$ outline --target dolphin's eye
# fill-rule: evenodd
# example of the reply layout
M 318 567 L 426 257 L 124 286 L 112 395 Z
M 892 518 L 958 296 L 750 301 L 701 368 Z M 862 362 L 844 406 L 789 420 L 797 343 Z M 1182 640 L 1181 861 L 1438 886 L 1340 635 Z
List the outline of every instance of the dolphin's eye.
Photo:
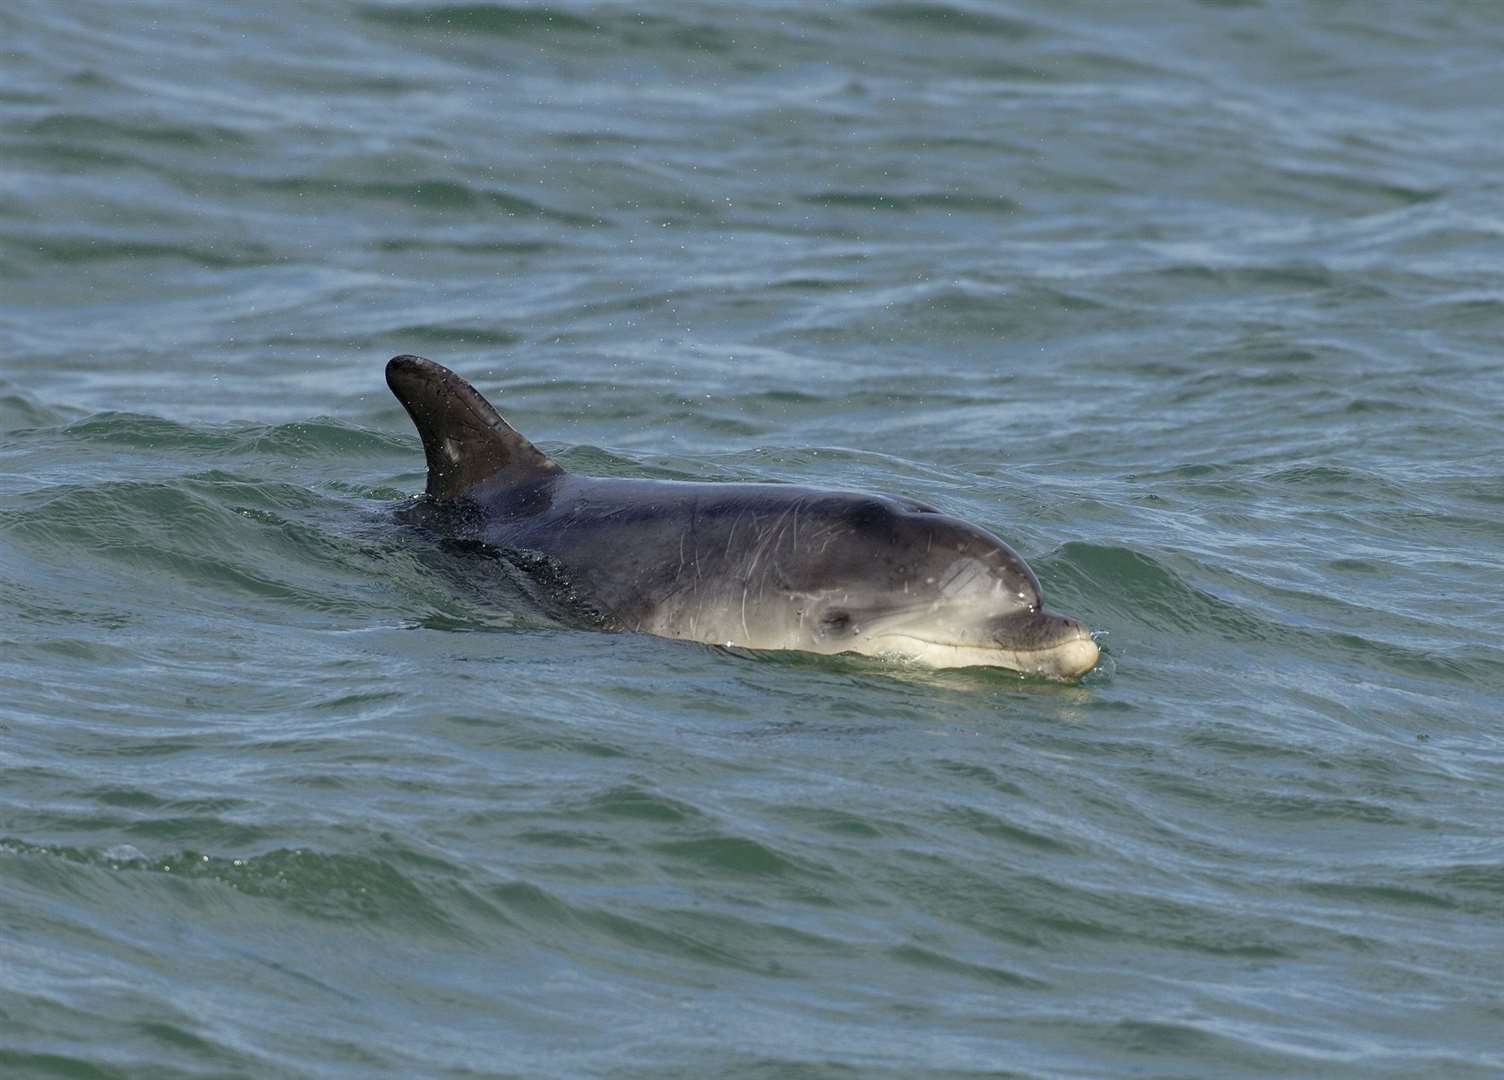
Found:
M 831 609 L 821 616 L 820 623 L 822 630 L 828 633 L 837 634 L 847 633 L 851 629 L 852 619 L 850 612 L 838 609 Z

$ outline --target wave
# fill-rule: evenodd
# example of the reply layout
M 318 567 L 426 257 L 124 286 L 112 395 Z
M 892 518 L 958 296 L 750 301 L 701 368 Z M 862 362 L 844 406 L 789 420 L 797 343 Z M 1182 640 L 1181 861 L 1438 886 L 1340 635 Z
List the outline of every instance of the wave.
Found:
M 246 897 L 274 902 L 299 913 L 319 919 L 365 923 L 390 922 L 428 934 L 457 934 L 453 920 L 444 913 L 442 904 L 426 896 L 422 875 L 398 863 L 412 860 L 397 848 L 385 854 L 329 853 L 303 849 L 278 849 L 241 857 L 216 856 L 189 849 L 151 857 L 130 842 L 103 848 L 31 843 L 16 837 L 0 837 L 0 858 L 56 860 L 89 871 L 64 891 L 97 891 L 110 877 L 157 876 L 166 890 L 171 882 L 188 882 L 193 888 L 224 887 Z M 433 864 L 430 859 L 423 862 L 424 875 L 463 876 L 457 867 Z M 170 824 L 156 819 L 150 830 L 159 834 L 170 830 Z M 258 829 L 242 843 L 266 835 Z M 119 891 L 133 891 L 128 884 Z M 226 837 L 228 844 L 240 838 Z

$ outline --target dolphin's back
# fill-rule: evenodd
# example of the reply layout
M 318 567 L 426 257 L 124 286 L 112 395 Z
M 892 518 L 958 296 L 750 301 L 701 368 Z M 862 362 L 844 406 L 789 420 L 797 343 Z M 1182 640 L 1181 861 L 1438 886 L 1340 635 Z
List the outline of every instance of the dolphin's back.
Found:
M 903 508 L 887 499 L 787 485 L 682 482 L 641 479 L 595 478 L 564 474 L 531 489 L 498 489 L 480 504 L 481 516 L 476 538 L 497 548 L 536 551 L 555 560 L 626 627 L 639 628 L 653 621 L 665 608 L 711 592 L 763 587 L 801 588 L 813 565 L 808 555 L 828 545 L 832 533 L 869 514 L 901 514 Z

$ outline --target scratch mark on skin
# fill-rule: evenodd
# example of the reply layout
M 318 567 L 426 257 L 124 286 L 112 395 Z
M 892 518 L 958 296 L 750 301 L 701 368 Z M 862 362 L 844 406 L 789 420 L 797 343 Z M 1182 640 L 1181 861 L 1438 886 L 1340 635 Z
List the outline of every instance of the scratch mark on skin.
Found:
M 725 555 L 727 559 L 731 558 L 735 535 L 737 530 L 745 516 L 747 511 L 744 509 L 739 511 L 736 517 L 733 521 L 728 535 Z
M 696 496 L 691 503 L 691 512 L 690 531 L 693 545 L 695 572 L 695 579 L 697 583 L 701 578 L 700 552 L 698 527 L 699 523 L 700 499 Z
M 816 531 L 815 538 L 820 544 L 818 554 L 822 554 L 842 535 L 843 530 L 837 525 L 828 525 Z
M 780 514 L 770 531 L 766 547 L 772 551 L 773 557 L 773 569 L 782 579 L 781 563 L 779 553 L 785 533 L 789 530 L 791 516 L 796 527 L 797 525 L 797 511 L 803 500 L 797 498 L 794 503 Z M 794 535 L 796 548 L 797 546 L 797 528 Z
M 752 561 L 748 573 L 749 579 L 755 579 L 758 571 L 765 557 L 775 548 L 780 536 L 780 524 L 782 516 L 770 525 L 762 525 L 761 530 L 761 535 L 752 550 Z M 776 553 L 774 557 L 776 563 Z

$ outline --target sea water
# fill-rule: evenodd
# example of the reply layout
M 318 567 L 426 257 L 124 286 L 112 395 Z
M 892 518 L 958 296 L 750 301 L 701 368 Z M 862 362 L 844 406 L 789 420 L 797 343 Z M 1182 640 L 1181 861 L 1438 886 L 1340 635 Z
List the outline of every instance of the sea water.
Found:
M 1504 7 L 1484 0 L 1357 3 L 1315 0 L 732 3 L 151 2 L 0 5 L 0 1074 L 9 1077 L 1498 1077 L 1504 1067 Z M 1099 631 L 1104 661 L 1078 685 L 795 654 L 747 654 L 570 624 L 492 561 L 415 544 L 392 513 L 424 485 L 421 447 L 381 373 L 399 351 L 454 366 L 568 469 L 602 475 L 798 483 L 914 496 L 996 532 L 1030 560 L 1052 605 Z

